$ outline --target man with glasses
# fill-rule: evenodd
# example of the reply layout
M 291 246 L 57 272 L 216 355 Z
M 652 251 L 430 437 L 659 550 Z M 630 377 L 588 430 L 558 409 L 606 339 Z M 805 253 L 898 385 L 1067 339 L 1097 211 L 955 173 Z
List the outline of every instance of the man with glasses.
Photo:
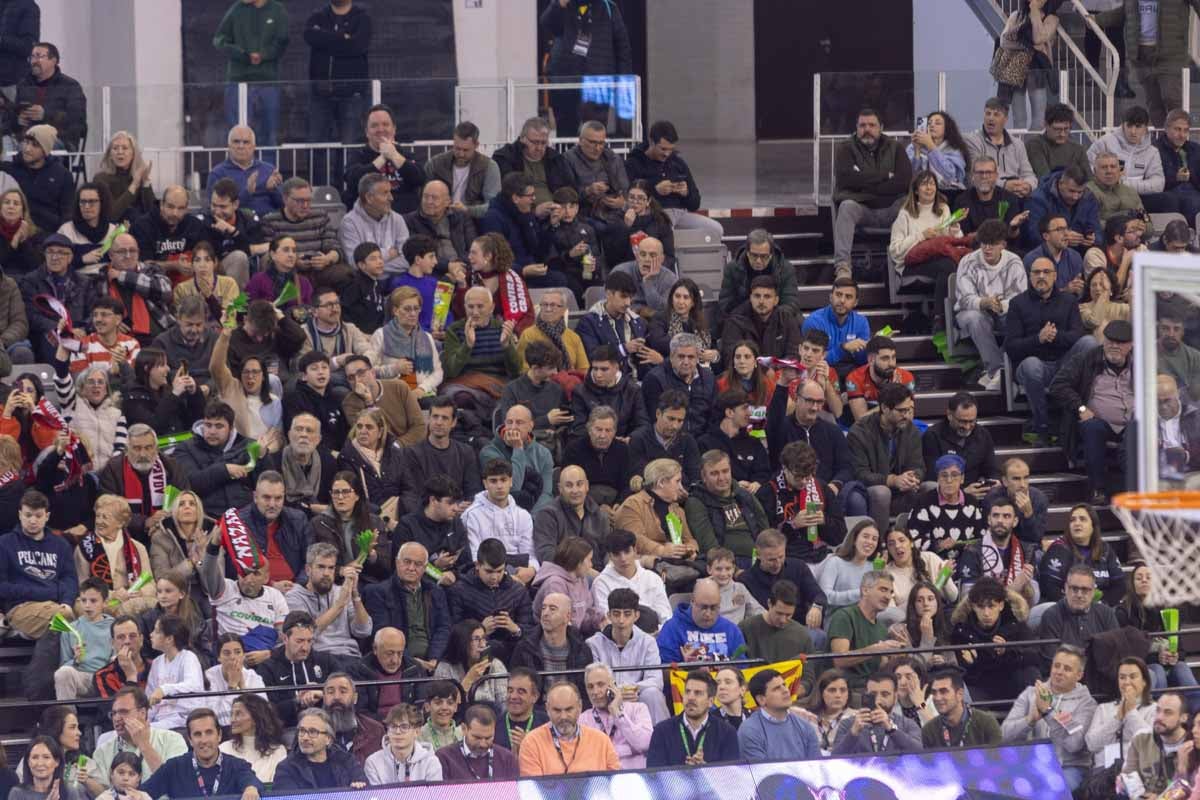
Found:
M 308 708 L 300 713 L 296 731 L 296 747 L 276 769 L 272 790 L 300 792 L 321 789 L 365 789 L 367 782 L 363 767 L 351 753 L 334 745 L 334 728 L 329 714 L 320 708 Z
M 354 385 L 343 371 L 354 356 L 377 356 L 372 349 L 369 332 L 362 330 L 354 322 L 343 321 L 343 304 L 339 296 L 339 290 L 332 287 L 325 287 L 313 292 L 314 309 L 303 324 L 307 339 L 301 350 L 301 356 L 314 350 L 323 353 L 330 358 L 331 384 L 335 389 L 352 390 Z
M 1034 172 L 1039 180 L 1055 170 L 1071 166 L 1077 166 L 1086 172 L 1090 170 L 1086 149 L 1070 137 L 1074 116 L 1070 107 L 1061 103 L 1048 106 L 1045 111 L 1043 132 L 1039 135 L 1030 137 L 1025 143 L 1027 155 Z
M 550 346 L 559 356 L 562 369 L 589 372 L 591 358 L 578 334 L 566 324 L 568 289 L 551 289 L 544 292 L 538 302 L 538 313 L 535 324 L 525 329 L 518 340 L 517 349 L 526 367 L 530 366 L 526 354 L 533 343 L 540 342 Z M 572 420 L 580 424 L 571 426 L 577 428 L 582 426 L 583 420 Z M 564 411 L 561 416 L 566 417 L 571 415 Z
M 129 427 L 125 451 L 116 453 L 97 474 L 100 492 L 114 494 L 127 499 L 130 504 L 132 515 L 124 530 L 139 541 L 150 541 L 151 533 L 167 516 L 163 489 L 166 485 L 187 486 L 187 477 L 171 456 L 159 452 L 157 435 L 154 429 L 143 423 L 137 423 Z M 98 374 L 88 378 L 100 378 Z
M 500 169 L 502 176 L 515 172 L 523 174 L 535 187 L 536 213 L 540 216 L 548 215 L 553 202 L 552 196 L 558 189 L 574 186 L 574 177 L 570 167 L 560 153 L 550 145 L 550 130 L 547 120 L 533 116 L 525 121 L 517 140 L 498 149 L 492 156 Z
M 1029 276 L 1030 288 L 1010 301 L 1006 316 L 1004 348 L 1015 367 L 1014 381 L 1022 387 L 1029 402 L 1032 418 L 1026 430 L 1026 440 L 1031 446 L 1050 446 L 1049 413 L 1047 390 L 1057 370 L 1072 357 L 1093 347 L 1096 340 L 1084 335 L 1077 297 L 1056 287 L 1057 270 L 1050 258 L 1041 258 L 1032 263 Z
M 426 575 L 425 570 L 428 563 L 428 551 L 420 544 L 408 541 L 399 548 L 395 561 L 395 575 L 389 580 L 366 587 L 363 591 L 364 601 L 376 630 L 385 627 L 393 627 L 407 632 L 406 655 L 431 673 L 444 655 L 449 642 L 451 619 L 445 593 L 433 578 Z
M 90 318 L 93 305 L 99 297 L 99 282 L 85 278 L 70 268 L 73 255 L 71 242 L 63 234 L 51 233 L 42 244 L 43 262 L 36 269 L 17 278 L 29 324 L 29 336 L 37 362 L 50 363 L 58 346 L 54 340 L 58 317 L 35 311 L 34 298 L 40 294 L 52 297 L 65 306 L 73 321 L 85 321 Z
M 785 414 L 789 391 L 777 391 L 772 398 L 767 417 L 767 438 L 772 469 L 779 469 L 783 450 L 792 442 L 804 442 L 812 447 L 817 457 L 817 477 L 828 485 L 834 493 L 839 493 L 843 485 L 852 480 L 853 476 L 846 438 L 836 423 L 822 417 L 825 401 L 825 392 L 819 383 L 813 380 L 803 380 L 796 390 L 794 412 L 790 415 Z
M 929 426 L 922 436 L 922 449 L 926 467 L 925 481 L 937 480 L 935 464 L 942 455 L 955 455 L 964 460 L 963 492 L 979 503 L 992 488 L 998 486 L 1000 474 L 993 440 L 987 427 L 978 425 L 979 411 L 975 396 L 963 390 L 952 395 L 948 402 L 945 418 Z
M 114 240 L 106 273 L 101 273 L 101 283 L 105 293 L 120 299 L 124 306 L 121 322 L 132 336 L 145 346 L 176 322 L 171 312 L 173 301 L 173 283 L 157 261 L 140 262 L 139 240 L 130 234 L 119 234 Z M 203 235 L 202 226 L 195 218 L 189 218 L 200 230 L 195 239 L 183 231 L 184 225 L 178 225 L 181 237 L 172 241 L 179 247 L 176 257 Z M 190 274 L 190 267 L 178 260 L 170 262 L 180 275 Z M 169 202 L 166 194 L 160 213 L 167 213 L 167 202 L 180 203 L 178 194 Z M 186 199 L 183 204 L 175 206 L 181 215 L 186 211 Z M 166 240 L 159 241 L 166 247 Z
M 892 515 L 910 510 L 915 502 L 925 470 L 919 432 L 913 424 L 915 401 L 912 390 L 902 384 L 888 383 L 880 392 L 878 413 L 867 415 L 854 424 L 846 438 L 853 472 L 857 479 L 841 496 L 847 515 L 870 515 L 882 531 Z
M 981 389 L 988 392 L 1000 390 L 1002 380 L 1003 354 L 996 337 L 1004 328 L 1004 323 L 1010 301 L 1028 289 L 1026 271 L 1019 256 L 1005 249 L 1006 233 L 1003 223 L 992 219 L 981 226 L 976 236 L 979 248 L 965 256 L 959 264 L 957 276 L 954 324 L 974 343 L 980 354 L 983 370 L 977 381 Z
M 87 125 L 87 100 L 79 81 L 64 74 L 60 68 L 60 51 L 52 42 L 35 42 L 28 58 L 29 72 L 16 86 L 17 130 L 26 132 L 40 124 L 53 126 L 62 143 L 70 150 L 81 149 Z
M 1034 262 L 1040 258 L 1049 258 L 1056 267 L 1056 285 L 1058 289 L 1069 292 L 1077 297 L 1082 295 L 1084 287 L 1084 263 L 1082 255 L 1070 243 L 1071 232 L 1067 219 L 1063 216 L 1051 213 L 1042 218 L 1037 226 L 1043 242 L 1024 256 L 1023 263 L 1026 272 L 1030 271 Z
M 721 315 L 730 315 L 749 301 L 751 292 L 750 285 L 755 278 L 764 275 L 772 278 L 777 292 L 779 304 L 799 314 L 798 285 L 795 269 L 777 245 L 769 232 L 757 227 L 746 235 L 746 244 L 723 269 L 718 305 Z
M 282 207 L 283 203 L 279 187 L 283 182 L 283 177 L 274 164 L 255 158 L 256 138 L 254 130 L 248 126 L 236 125 L 231 128 L 227 136 L 228 158 L 210 170 L 205 192 L 211 194 L 217 182 L 227 178 L 234 182 L 238 191 L 237 198 L 241 205 L 262 217 Z
M 485 704 L 474 704 L 466 710 L 464 718 L 464 737 L 461 742 L 441 748 L 436 754 L 442 768 L 442 776 L 445 781 L 515 780 L 519 775 L 519 764 L 512 751 L 495 743 L 498 731 L 496 714 L 490 706 Z
M 426 424 L 415 392 L 411 391 L 406 383 L 399 379 L 378 379 L 370 359 L 365 355 L 351 354 L 345 362 L 345 378 L 352 390 L 342 400 L 343 411 L 349 425 L 353 427 L 362 411 L 371 408 L 377 408 L 382 411 L 389 431 L 401 447 L 413 446 L 426 439 Z
M 316 286 L 341 286 L 352 274 L 354 266 L 343 262 L 338 242 L 338 227 L 325 211 L 312 211 L 313 187 L 308 181 L 300 177 L 290 177 L 281 184 L 283 207 L 262 217 L 262 232 L 265 240 L 270 241 L 282 236 L 291 237 L 295 243 L 298 257 L 297 270 Z
M 690 603 L 680 604 L 671 618 L 665 622 L 657 637 L 662 663 L 725 660 L 732 659 L 745 643 L 743 635 L 737 625 L 720 616 L 720 586 L 710 578 L 703 578 L 696 582 Z
M 606 223 L 597 229 L 601 236 L 605 236 L 605 228 L 615 237 L 618 229 L 623 240 L 628 231 L 622 220 L 626 202 L 625 195 L 631 185 L 623 161 L 607 144 L 607 132 L 604 124 L 591 120 L 580 124 L 577 144 L 565 154 L 564 159 L 571 170 L 574 178 L 574 188 L 579 192 L 581 199 L 596 205 L 595 215 Z M 613 251 L 614 255 L 623 251 L 618 249 Z
M 1106 632 L 1117 630 L 1120 626 L 1113 608 L 1095 598 L 1097 588 L 1092 564 L 1085 562 L 1077 562 L 1067 572 L 1063 597 L 1044 611 L 1037 626 L 1036 639 L 1059 640 L 1065 645 L 1072 645 L 1086 651 L 1093 637 Z M 1042 646 L 1042 674 L 1049 674 L 1058 645 L 1052 644 Z
M 996 161 L 991 156 L 981 155 L 972 161 L 970 186 L 955 199 L 955 210 L 966 210 L 967 216 L 959 223 L 963 235 L 974 233 L 986 220 L 1001 219 L 1007 227 L 1007 237 L 1010 241 L 1020 237 L 1020 227 L 1028 215 L 1022 211 L 1020 198 L 997 185 L 999 175 Z M 1005 214 L 1000 214 L 1002 201 Z
M 509 173 L 502 181 L 499 194 L 491 200 L 486 211 L 478 221 L 479 234 L 496 233 L 505 239 L 513 253 L 512 268 L 516 269 L 529 286 L 537 288 L 568 285 L 561 272 L 550 272 L 546 263 L 552 241 L 550 227 L 539 219 L 535 209 L 536 191 L 532 182 L 521 173 Z
M 358 246 L 365 243 L 375 244 L 384 256 L 384 273 L 390 276 L 401 274 L 408 270 L 408 263 L 402 252 L 403 245 L 409 236 L 409 231 L 403 217 L 393 207 L 392 188 L 386 176 L 377 172 L 367 172 L 359 181 L 357 199 L 353 207 L 340 223 L 339 235 L 342 252 L 346 254 L 356 254 Z
M 137 339 L 122 332 L 120 328 L 126 307 L 118 298 L 102 296 L 95 300 L 90 313 L 93 333 L 81 335 L 79 331 L 65 328 L 65 320 L 59 321 L 58 342 L 52 362 L 68 362 L 72 376 L 94 366 L 123 377 L 130 376 L 134 361 L 141 348 Z M 125 235 L 117 238 L 130 238 Z
M 320 422 L 314 415 L 305 412 L 294 415 L 288 429 L 286 446 L 260 458 L 257 469 L 258 475 L 272 470 L 285 476 L 285 505 L 313 518 L 321 514 L 330 507 L 333 477 L 337 470 L 336 459 L 327 446 L 322 442 Z
M 144 691 L 137 686 L 126 685 L 115 693 L 108 715 L 113 725 L 114 736 L 98 744 L 92 756 L 95 766 L 93 778 L 105 787 L 109 786 L 111 763 L 118 752 L 134 752 L 141 757 L 141 780 L 146 782 L 167 760 L 188 753 L 188 746 L 183 737 L 173 730 L 151 727 L 148 720 L 149 701 Z

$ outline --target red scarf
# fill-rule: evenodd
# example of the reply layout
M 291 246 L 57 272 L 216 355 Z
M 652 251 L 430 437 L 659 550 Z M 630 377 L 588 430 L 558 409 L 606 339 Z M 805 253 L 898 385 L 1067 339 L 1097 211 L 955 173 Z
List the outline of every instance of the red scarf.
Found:
M 810 476 L 806 481 L 802 489 L 794 489 L 788 484 L 784 470 L 781 468 L 774 480 L 776 503 L 776 517 L 787 523 L 798 514 L 805 510 L 810 498 L 820 503 L 825 508 L 825 499 L 815 478 Z
M 261 566 L 265 561 L 251 533 L 235 508 L 230 508 L 222 516 L 218 523 L 220 527 L 224 549 L 232 561 L 238 577 Z
M 523 318 L 531 312 L 532 304 L 530 295 L 523 280 L 515 270 L 510 269 L 500 275 L 498 289 L 503 320 L 511 320 L 515 323 L 519 323 Z
M 6 241 L 10 243 L 20 228 L 20 227 L 24 219 L 19 219 L 14 223 L 10 224 L 2 221 L 0 221 L 0 234 Z
M 115 588 L 111 565 L 103 544 L 94 532 L 88 532 L 79 543 L 80 550 L 89 566 L 88 575 L 102 580 L 111 587 Z M 132 585 L 140 576 L 142 569 L 139 554 L 131 538 L 122 531 L 122 549 L 126 565 L 126 588 Z
M 109 280 L 109 295 L 127 305 L 127 312 L 131 321 L 131 333 L 136 334 L 149 335 L 151 331 L 151 317 L 145 300 L 139 293 L 130 291 L 130 302 L 126 303 L 116 282 Z
M 982 551 L 981 564 L 985 573 L 989 576 L 1001 579 L 1007 588 L 1023 570 L 1024 562 L 1023 550 L 1015 536 L 1010 535 L 1008 548 L 1011 552 L 1010 563 L 1006 572 L 1003 568 L 1003 554 L 1001 550 L 995 543 L 989 530 L 984 536 L 981 545 Z
M 61 413 L 47 398 L 43 397 L 32 411 L 32 421 L 56 432 L 67 431 L 68 435 L 67 446 L 61 458 L 61 466 L 66 469 L 67 476 L 64 482 L 54 487 L 57 492 L 64 488 L 81 484 L 86 470 L 84 460 L 78 457 L 76 451 L 81 445 L 81 439 L 70 429 Z
M 150 503 L 147 509 L 143 494 L 141 477 L 131 465 L 127 455 L 123 460 L 123 488 L 124 496 L 129 502 L 135 513 L 148 515 L 163 508 L 166 479 L 166 470 L 161 458 L 156 458 L 149 474 Z

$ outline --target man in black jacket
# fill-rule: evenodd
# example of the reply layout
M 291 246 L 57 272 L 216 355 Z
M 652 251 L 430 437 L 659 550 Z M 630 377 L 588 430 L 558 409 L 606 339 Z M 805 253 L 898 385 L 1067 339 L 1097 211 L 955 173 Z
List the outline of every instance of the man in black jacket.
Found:
M 928 427 L 922 437 L 922 449 L 926 468 L 925 481 L 937 481 L 935 462 L 942 456 L 948 454 L 958 455 L 966 464 L 963 491 L 978 503 L 993 488 L 999 484 L 1000 473 L 993 440 L 987 428 L 978 424 L 978 408 L 974 396 L 968 392 L 962 391 L 952 395 L 948 402 L 946 418 Z
M 137 219 L 130 230 L 137 241 L 140 261 L 147 264 L 153 264 L 178 282 L 191 274 L 190 262 L 184 260 L 189 257 L 195 244 L 208 238 L 206 227 L 198 218 L 188 213 L 188 194 L 183 186 L 171 185 L 164 190 L 158 212 L 145 215 Z
M 428 181 L 422 189 L 419 208 L 404 215 L 404 220 L 408 228 L 410 237 L 422 234 L 429 236 L 436 244 L 437 266 L 436 270 L 440 275 L 453 267 L 453 271 L 466 270 L 470 246 L 477 235 L 475 220 L 466 213 L 452 208 L 449 186 L 440 180 L 434 179 Z
M 332 654 L 313 649 L 316 623 L 307 611 L 291 611 L 286 617 L 282 627 L 283 643 L 272 651 L 271 657 L 257 666 L 256 670 L 266 686 L 300 686 L 323 683 L 327 677 L 340 669 L 336 659 Z M 295 726 L 301 710 L 321 705 L 323 698 L 321 689 L 317 688 L 290 693 L 274 693 L 271 701 L 285 726 Z
M 748 566 L 753 560 L 754 540 L 769 524 L 767 513 L 751 491 L 735 482 L 730 456 L 722 449 L 708 449 L 701 456 L 701 481 L 688 487 L 689 494 L 684 509 L 690 529 L 702 554 L 717 546 L 732 551 L 739 569 Z
M 395 560 L 396 573 L 389 580 L 366 587 L 362 592 L 364 601 L 376 629 L 391 626 L 407 632 L 407 651 L 414 661 L 431 672 L 444 655 L 449 642 L 451 622 L 447 600 L 443 589 L 425 571 L 428 564 L 428 551 L 420 544 L 409 542 L 398 548 Z M 409 615 L 412 606 L 422 609 L 423 626 L 410 622 Z
M 653 195 L 676 229 L 700 229 L 718 241 L 723 234 L 723 227 L 717 220 L 696 213 L 701 203 L 701 195 L 689 167 L 677 151 L 679 136 L 674 124 L 664 120 L 651 124 L 646 143 L 637 145 L 627 156 L 625 163 L 626 173 L 631 181 L 644 180 L 651 184 Z
M 807 626 L 816 652 L 824 650 L 827 637 L 822 629 L 823 611 L 827 598 L 807 564 L 800 560 L 786 557 L 786 539 L 780 532 L 769 528 L 757 536 L 758 561 L 740 574 L 739 580 L 765 609 L 769 606 L 772 587 L 780 580 L 790 580 L 798 589 L 798 599 L 793 618 Z
M 720 422 L 711 431 L 700 437 L 697 444 L 701 452 L 716 449 L 729 455 L 734 479 L 745 489 L 753 494 L 771 480 L 772 473 L 767 452 L 762 440 L 749 434 L 750 410 L 748 398 L 743 390 L 735 388 L 720 393 L 716 398 L 715 409 Z
M 43 241 L 43 265 L 19 278 L 22 299 L 26 308 L 30 331 L 29 337 L 39 363 L 52 363 L 57 344 L 52 344 L 46 335 L 54 333 L 58 318 L 39 310 L 32 300 L 41 293 L 56 298 L 67 308 L 74 325 L 79 326 L 90 320 L 92 308 L 100 289 L 99 282 L 86 279 L 70 268 L 73 254 L 70 241 L 62 234 L 52 233 Z
M 1 168 L 15 179 L 27 198 L 31 220 L 41 231 L 56 231 L 62 223 L 71 219 L 74 200 L 73 182 L 67 168 L 59 159 L 51 157 L 58 134 L 53 126 L 43 124 L 30 127 L 20 140 L 20 153 L 13 161 L 3 164 Z
M 392 111 L 388 106 L 380 104 L 368 109 L 365 119 L 365 132 L 366 142 L 362 149 L 350 153 L 342 199 L 347 208 L 353 208 L 358 196 L 359 179 L 368 174 L 375 173 L 386 175 L 392 192 L 392 209 L 399 214 L 404 214 L 415 209 L 418 204 L 418 197 L 425 178 L 423 170 L 419 168 L 414 160 L 400 153 L 396 145 L 396 128 Z
M 565 679 L 581 688 L 581 698 L 587 697 L 582 669 L 593 661 L 592 653 L 578 629 L 570 625 L 572 602 L 565 594 L 551 593 L 544 598 L 540 618 L 540 625 L 522 637 L 513 651 L 509 667 L 526 667 L 539 672 L 561 669 L 581 670 Z M 558 651 L 566 654 L 561 662 L 551 663 L 547 658 L 547 651 Z M 543 679 L 543 695 L 546 688 L 563 679 L 563 675 Z
M 479 620 L 487 634 L 492 656 L 507 664 L 514 647 L 525 636 L 537 630 L 533 615 L 530 595 L 525 586 L 506 573 L 506 550 L 500 539 L 488 538 L 479 543 L 474 570 L 455 582 L 448 591 L 451 618 L 455 620 L 473 619 Z
M 1108 505 L 1105 482 L 1108 459 L 1107 444 L 1112 441 L 1121 443 L 1117 451 L 1117 461 L 1123 471 L 1129 447 L 1130 422 L 1135 411 L 1132 359 L 1132 327 L 1126 320 L 1111 320 L 1104 328 L 1104 344 L 1069 359 L 1057 372 L 1049 388 L 1049 395 L 1063 411 L 1063 447 L 1069 455 L 1075 453 L 1075 444 L 1081 444 L 1087 471 L 1092 506 Z
M 310 707 L 303 710 L 297 720 L 296 748 L 277 766 L 273 788 L 280 791 L 306 792 L 310 790 L 344 788 L 360 789 L 366 787 L 366 777 L 362 766 L 352 754 L 334 743 L 336 735 L 331 717 L 322 709 Z M 313 764 L 321 764 L 319 770 Z
M 212 243 L 223 274 L 233 277 L 241 289 L 250 277 L 250 257 L 265 254 L 270 249 L 257 214 L 252 209 L 240 207 L 240 188 L 232 178 L 222 178 L 212 185 L 209 197 L 209 212 L 196 214 L 206 232 L 206 238 Z
M 470 445 L 452 438 L 452 433 L 457 421 L 456 410 L 453 401 L 444 396 L 438 396 L 430 404 L 427 425 L 428 434 L 425 441 L 402 449 L 401 453 L 406 476 L 425 476 L 444 475 L 453 482 L 461 496 L 468 499 L 457 505 L 458 514 L 464 511 L 474 496 L 483 489 L 478 455 Z M 420 484 L 416 479 L 407 482 L 402 495 L 403 508 L 425 508 L 426 502 L 422 500 L 419 488 Z
M 64 74 L 60 68 L 60 52 L 54 44 L 47 42 L 36 42 L 28 56 L 29 72 L 17 85 L 16 101 L 18 110 L 18 130 L 23 131 L 40 124 L 48 124 L 55 128 L 63 145 L 71 151 L 81 148 L 87 127 L 87 104 L 86 97 L 78 81 Z
M 369 95 L 368 50 L 372 34 L 372 20 L 367 10 L 353 5 L 353 0 L 334 0 L 331 4 L 312 13 L 305 23 L 303 36 L 310 49 L 309 66 L 308 141 L 353 143 Z
M 564 451 L 562 464 L 581 468 L 589 481 L 588 496 L 610 514 L 629 492 L 629 446 L 617 436 L 617 415 L 609 406 L 595 406 L 587 417 L 586 435 L 573 440 Z M 603 551 L 592 554 L 602 558 Z M 537 527 L 535 519 L 535 537 Z
M 669 458 L 681 463 L 685 485 L 689 485 L 699 480 L 699 449 L 695 439 L 685 428 L 689 398 L 684 392 L 674 389 L 669 389 L 658 396 L 654 426 L 638 429 L 630 439 L 629 450 L 630 477 L 640 479 L 641 472 L 649 462 L 659 458 Z
M 757 347 L 759 355 L 791 359 L 798 357 L 802 336 L 801 329 L 802 317 L 797 315 L 787 306 L 780 306 L 780 297 L 774 277 L 770 275 L 757 275 L 750 283 L 750 293 L 748 306 L 743 304 L 726 318 L 721 336 L 725 363 L 731 363 L 735 347 L 742 340 L 752 341 Z
M 1028 442 L 1036 446 L 1049 446 L 1049 410 L 1046 393 L 1056 372 L 1071 357 L 1094 346 L 1095 340 L 1085 335 L 1075 295 L 1056 289 L 1056 269 L 1052 261 L 1047 258 L 1035 260 L 1030 268 L 1030 288 L 1010 301 L 1006 322 L 1004 348 L 1015 367 L 1014 380 L 1024 389 L 1030 406 L 1032 418 Z
M 518 140 L 502 147 L 493 153 L 492 157 L 500 169 L 502 176 L 512 172 L 524 173 L 533 183 L 536 194 L 535 213 L 542 217 L 549 212 L 553 194 L 561 188 L 574 186 L 574 178 L 570 168 L 562 155 L 549 146 L 550 133 L 547 121 L 537 116 L 525 120 Z
M 621 359 L 613 348 L 607 345 L 599 345 L 588 353 L 590 365 L 585 381 L 574 389 L 571 399 L 573 418 L 570 431 L 571 437 L 578 439 L 587 435 L 586 427 L 592 410 L 601 405 L 609 407 L 616 413 L 616 436 L 626 443 L 636 430 L 650 426 L 650 421 L 638 387 L 633 377 L 620 371 Z
M 450 571 L 457 577 L 464 575 L 472 567 L 467 540 L 467 532 L 461 521 L 459 507 L 462 502 L 462 493 L 456 482 L 444 473 L 411 471 L 411 475 L 424 474 L 429 476 L 421 487 L 419 509 L 405 514 L 399 521 L 392 535 L 392 552 L 398 552 L 401 545 L 411 541 L 421 544 L 429 554 L 429 563 L 441 572 Z
M 807 442 L 817 452 L 817 477 L 830 485 L 835 492 L 852 479 L 849 451 L 846 439 L 838 425 L 820 417 L 825 401 L 825 392 L 817 382 L 806 379 L 797 392 L 795 409 L 792 415 L 786 415 L 789 390 L 783 387 L 777 389 L 768 408 L 766 429 L 772 468 L 778 469 L 783 449 L 787 444 L 796 441 Z

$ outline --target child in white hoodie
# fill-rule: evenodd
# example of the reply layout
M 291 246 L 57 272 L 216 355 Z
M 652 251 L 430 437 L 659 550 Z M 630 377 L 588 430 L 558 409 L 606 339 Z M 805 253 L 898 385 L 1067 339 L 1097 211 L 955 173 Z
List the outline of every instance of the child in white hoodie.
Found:
M 1028 289 L 1028 280 L 1021 257 L 1005 249 L 1008 227 L 1000 220 L 988 220 L 981 225 L 976 234 L 978 249 L 964 256 L 958 265 L 956 288 L 955 325 L 976 344 L 985 372 L 978 382 L 986 391 L 1000 388 L 1003 352 L 997 341 L 997 334 L 1003 330 L 1004 320 L 1010 300 Z M 1066 225 L 1065 219 L 1049 214 L 1046 219 L 1049 225 Z M 1050 259 L 1037 259 L 1033 265 L 1033 270 Z

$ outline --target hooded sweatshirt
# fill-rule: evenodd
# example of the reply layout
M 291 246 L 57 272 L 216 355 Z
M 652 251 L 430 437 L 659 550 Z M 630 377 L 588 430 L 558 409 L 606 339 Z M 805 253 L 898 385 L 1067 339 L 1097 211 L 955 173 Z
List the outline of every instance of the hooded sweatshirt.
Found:
M 594 634 L 586 640 L 596 662 L 605 664 L 611 668 L 641 666 L 656 666 L 662 663 L 656 639 L 634 625 L 631 637 L 623 647 L 618 645 L 612 638 L 612 626 L 608 625 L 601 631 Z M 648 669 L 641 671 L 620 671 L 614 673 L 616 686 L 635 685 L 641 688 L 653 688 L 661 691 L 663 687 L 662 671 L 658 669 Z
M 378 750 L 366 759 L 364 769 L 369 785 L 378 785 L 405 782 L 438 782 L 443 780 L 442 766 L 431 745 L 420 741 L 414 743 L 413 751 L 405 762 L 399 762 L 389 749 L 385 739 L 382 749 Z
M 1094 167 L 1096 157 L 1102 153 L 1111 153 L 1116 155 L 1123 165 L 1122 183 L 1136 190 L 1139 195 L 1162 192 L 1166 183 L 1160 154 L 1149 133 L 1144 134 L 1141 142 L 1135 145 L 1126 138 L 1123 126 L 1119 126 L 1093 143 L 1089 148 L 1087 153 L 1090 164 Z
M 653 609 L 658 616 L 660 626 L 672 617 L 671 605 L 667 597 L 663 580 L 658 574 L 644 568 L 637 562 L 634 577 L 625 579 L 610 562 L 593 581 L 592 588 L 598 612 L 607 614 L 608 608 L 608 596 L 614 589 L 625 588 L 630 589 L 638 595 L 640 605 Z
M 340 656 L 360 658 L 361 652 L 356 639 L 368 637 L 373 629 L 370 619 L 360 625 L 355 620 L 355 608 L 352 601 L 315 638 L 313 645 L 314 649 Z M 296 583 L 285 595 L 290 611 L 307 611 L 315 620 L 337 603 L 340 595 L 345 589 L 344 585 L 335 585 L 326 594 L 317 594 L 304 584 Z
M 1001 726 L 1002 739 L 1005 744 L 1015 744 L 1035 740 L 1050 739 L 1059 761 L 1063 767 L 1089 768 L 1093 760 L 1085 742 L 1085 737 L 1097 706 L 1086 685 L 1081 683 L 1065 694 L 1055 694 L 1051 703 L 1053 711 L 1029 726 L 1028 717 L 1035 704 L 1036 687 L 1028 686 L 1021 692 Z M 1065 712 L 1071 715 L 1065 724 L 1058 719 L 1057 715 Z
M 693 619 L 691 602 L 678 605 L 674 616 L 663 626 L 658 635 L 659 650 L 664 663 L 684 662 L 682 647 L 686 645 L 701 646 L 700 661 L 732 659 L 740 648 L 744 648 L 744 638 L 737 625 L 719 616 L 710 628 L 700 628 Z
M 486 538 L 498 538 L 505 546 L 506 552 L 510 555 L 528 554 L 528 565 L 536 570 L 540 565 L 534 553 L 532 531 L 532 517 L 510 496 L 507 507 L 501 508 L 489 499 L 486 491 L 480 491 L 475 497 L 471 505 L 462 515 L 463 523 L 467 530 L 467 543 L 472 562 L 476 560 L 480 543 Z
M 36 541 L 24 533 L 19 525 L 0 539 L 0 604 L 5 612 L 22 603 L 46 601 L 72 605 L 78 593 L 78 583 L 72 549 L 67 540 L 46 530 L 41 539 Z
M 604 620 L 604 614 L 598 610 L 586 579 L 570 573 L 558 564 L 551 561 L 542 563 L 532 583 L 532 587 L 536 593 L 533 603 L 534 619 L 540 619 L 542 604 L 547 596 L 554 593 L 564 594 L 572 601 L 571 624 L 585 634 L 598 630 Z
M 1002 251 L 999 262 L 994 266 L 987 263 L 981 249 L 970 253 L 960 261 L 957 275 L 955 312 L 959 313 L 969 310 L 980 311 L 980 300 L 986 296 L 999 295 L 1001 299 L 1002 313 L 1007 313 L 1009 300 L 1028 289 L 1028 279 L 1022 260 L 1017 254 L 1007 250 Z

